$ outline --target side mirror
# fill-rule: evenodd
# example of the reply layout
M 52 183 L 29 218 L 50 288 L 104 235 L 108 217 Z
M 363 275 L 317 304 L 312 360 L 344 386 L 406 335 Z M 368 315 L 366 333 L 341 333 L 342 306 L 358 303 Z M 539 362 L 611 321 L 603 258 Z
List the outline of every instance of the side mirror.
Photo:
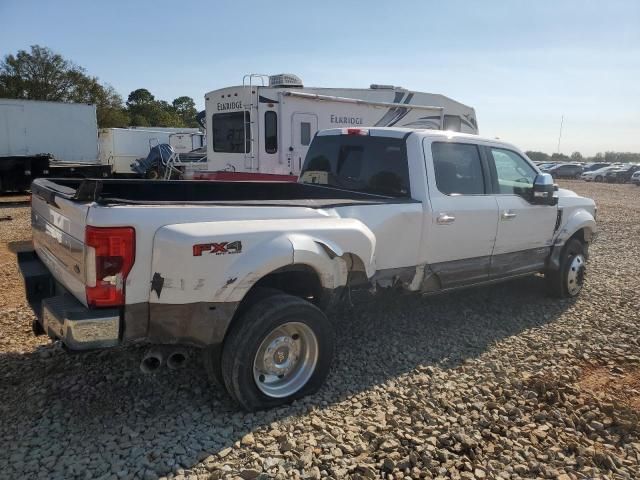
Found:
M 535 176 L 532 194 L 532 203 L 542 205 L 549 205 L 553 206 L 558 204 L 558 197 L 554 195 L 557 188 L 554 183 L 553 178 L 549 173 L 541 173 Z

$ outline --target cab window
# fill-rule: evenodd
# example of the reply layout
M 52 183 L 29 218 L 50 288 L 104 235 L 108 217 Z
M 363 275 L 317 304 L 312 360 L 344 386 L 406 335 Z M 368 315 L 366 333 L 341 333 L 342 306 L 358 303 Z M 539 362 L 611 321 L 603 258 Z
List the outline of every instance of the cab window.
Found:
M 485 193 L 485 185 L 481 160 L 477 145 L 446 142 L 434 142 L 431 146 L 437 187 L 440 192 L 449 195 L 477 195 Z
M 315 183 L 355 191 L 395 197 L 410 197 L 410 188 L 408 162 L 404 139 L 373 136 L 326 135 L 328 136 L 318 136 L 312 141 L 299 180 L 304 183 Z
M 536 175 L 536 172 L 530 164 L 523 158 L 515 152 L 505 149 L 490 147 L 491 156 L 490 160 L 495 168 L 498 192 L 496 193 L 505 194 L 513 194 L 520 195 L 526 198 L 530 197 Z

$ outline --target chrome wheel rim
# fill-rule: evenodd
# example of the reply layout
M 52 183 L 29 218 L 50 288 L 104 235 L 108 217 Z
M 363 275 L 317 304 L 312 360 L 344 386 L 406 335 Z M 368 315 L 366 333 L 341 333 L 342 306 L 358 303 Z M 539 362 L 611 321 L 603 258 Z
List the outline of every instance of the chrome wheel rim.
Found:
M 294 394 L 306 384 L 314 373 L 318 359 L 318 342 L 315 334 L 309 326 L 300 322 L 289 322 L 279 326 L 267 335 L 261 343 L 254 358 L 253 367 L 254 380 L 258 389 L 267 396 L 274 398 L 283 398 Z
M 581 290 L 583 286 L 586 269 L 585 268 L 585 260 L 583 255 L 579 254 L 572 258 L 572 260 L 567 273 L 567 287 L 568 293 L 572 296 L 577 295 Z

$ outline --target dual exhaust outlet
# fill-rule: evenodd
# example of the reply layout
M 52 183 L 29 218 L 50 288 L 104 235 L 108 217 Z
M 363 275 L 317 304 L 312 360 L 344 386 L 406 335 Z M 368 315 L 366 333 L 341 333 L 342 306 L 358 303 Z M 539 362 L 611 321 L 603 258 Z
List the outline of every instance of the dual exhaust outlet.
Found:
M 145 353 L 140 364 L 140 368 L 143 373 L 148 374 L 152 373 L 156 371 L 166 364 L 167 368 L 171 370 L 178 370 L 185 367 L 189 360 L 189 356 L 186 350 L 181 348 L 164 349 L 160 348 L 151 349 Z

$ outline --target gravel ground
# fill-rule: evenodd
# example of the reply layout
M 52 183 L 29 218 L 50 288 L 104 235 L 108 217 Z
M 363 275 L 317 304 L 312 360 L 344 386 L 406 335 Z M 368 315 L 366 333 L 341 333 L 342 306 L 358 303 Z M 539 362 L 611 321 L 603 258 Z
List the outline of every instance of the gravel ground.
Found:
M 563 184 L 598 201 L 600 237 L 592 249 L 586 289 L 577 301 L 559 301 L 546 297 L 540 277 L 437 297 L 387 296 L 339 311 L 339 353 L 326 386 L 318 394 L 286 407 L 254 414 L 240 412 L 218 387 L 209 386 L 197 355 L 183 372 L 163 370 L 153 375 L 142 375 L 137 366 L 144 351 L 139 347 L 71 356 L 30 331 L 31 313 L 25 305 L 12 251 L 29 237 L 28 207 L 0 209 L 0 217 L 10 213 L 15 220 L 0 223 L 1 302 L 0 307 L 0 478 L 270 478 L 561 478 L 640 478 L 640 323 L 638 290 L 640 279 L 640 202 L 640 189 L 631 185 L 588 184 L 576 181 Z

